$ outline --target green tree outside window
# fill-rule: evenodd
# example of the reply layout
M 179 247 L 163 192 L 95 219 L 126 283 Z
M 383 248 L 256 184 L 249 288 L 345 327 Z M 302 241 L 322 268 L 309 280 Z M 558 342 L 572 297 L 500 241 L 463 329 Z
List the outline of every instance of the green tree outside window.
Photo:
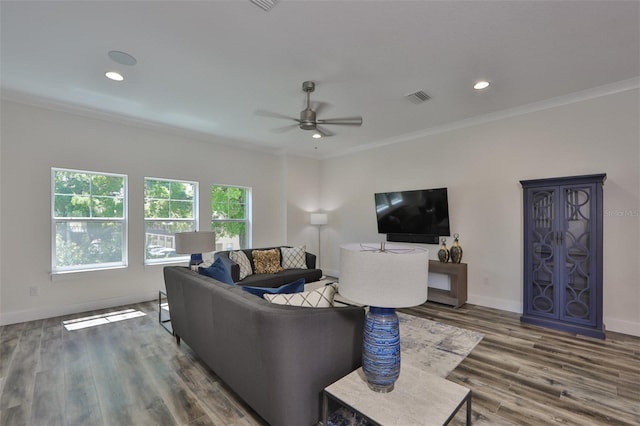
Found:
M 126 175 L 120 175 L 60 169 L 52 169 L 53 192 L 52 197 L 53 202 L 52 211 L 54 242 L 54 252 L 52 256 L 52 271 L 57 272 L 92 269 L 126 265 Z
M 174 260 L 185 255 L 175 253 L 175 241 L 174 234 L 178 232 L 188 232 L 197 230 L 197 200 L 198 184 L 194 182 L 149 178 L 145 178 L 145 197 L 144 204 L 145 226 L 145 263 L 160 263 L 170 259 Z
M 212 229 L 216 235 L 216 244 L 218 250 L 225 250 L 247 248 L 251 246 L 250 235 L 251 235 L 250 216 L 250 210 L 251 192 L 250 188 L 229 186 L 212 185 L 211 193 Z

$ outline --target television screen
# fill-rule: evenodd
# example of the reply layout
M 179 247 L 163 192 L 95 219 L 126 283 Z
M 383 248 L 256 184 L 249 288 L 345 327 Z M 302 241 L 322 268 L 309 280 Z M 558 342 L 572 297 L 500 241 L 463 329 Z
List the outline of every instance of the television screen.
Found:
M 377 193 L 375 195 L 376 212 L 377 216 L 378 232 L 382 234 L 407 234 L 441 236 L 450 236 L 447 188 L 438 189 L 432 189 Z

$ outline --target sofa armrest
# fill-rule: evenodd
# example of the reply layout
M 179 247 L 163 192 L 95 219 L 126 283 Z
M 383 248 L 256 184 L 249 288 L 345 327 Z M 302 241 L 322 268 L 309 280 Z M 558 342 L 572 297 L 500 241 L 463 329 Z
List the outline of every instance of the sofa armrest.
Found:
M 305 252 L 306 258 L 305 256 L 306 264 L 308 269 L 316 269 L 316 255 L 312 254 L 308 252 Z
M 216 259 L 220 258 L 231 273 L 231 277 L 234 283 L 239 282 L 240 280 L 240 269 L 239 265 L 230 259 L 229 255 L 229 251 L 224 251 L 220 252 L 216 252 L 213 257 Z

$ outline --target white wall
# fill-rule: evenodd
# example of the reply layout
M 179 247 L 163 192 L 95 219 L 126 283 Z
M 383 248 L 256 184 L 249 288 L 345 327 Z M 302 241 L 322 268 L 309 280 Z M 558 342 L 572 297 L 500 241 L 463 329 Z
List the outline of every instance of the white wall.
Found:
M 144 176 L 194 180 L 206 189 L 211 183 L 245 185 L 253 188 L 254 247 L 282 244 L 306 245 L 310 252 L 317 252 L 317 229 L 309 224 L 309 211 L 328 211 L 330 223 L 322 229 L 321 265 L 327 274 L 339 275 L 339 245 L 346 242 L 383 240 L 376 232 L 373 192 L 390 190 L 449 187 L 452 232 L 459 232 L 464 250 L 463 261 L 469 264 L 469 302 L 519 312 L 522 305 L 522 193 L 518 180 L 606 172 L 604 232 L 604 318 L 607 329 L 640 336 L 640 170 L 639 90 L 634 90 L 424 137 L 402 143 L 320 161 L 250 151 L 153 130 L 10 102 L 2 101 L 0 155 L 0 324 L 58 315 L 153 298 L 163 286 L 162 266 L 143 267 L 142 187 Z M 63 167 L 128 174 L 129 178 L 129 268 L 119 270 L 67 275 L 52 281 L 50 277 L 50 167 Z M 207 229 L 210 205 L 206 196 L 201 203 L 201 229 Z M 29 296 L 29 287 L 38 287 L 40 296 Z M 436 258 L 437 245 L 431 245 L 431 258 Z
M 319 211 L 320 177 L 320 161 L 313 159 L 292 156 L 288 156 L 286 162 L 287 224 L 287 244 L 294 246 L 305 245 L 308 252 L 318 255 L 318 230 L 316 226 L 310 225 L 310 213 Z
M 522 193 L 519 181 L 523 179 L 567 176 L 605 172 L 608 176 L 604 188 L 604 321 L 608 330 L 640 335 L 640 177 L 639 91 L 636 89 L 433 135 L 421 137 L 411 141 L 325 160 L 321 164 L 321 206 L 330 212 L 331 223 L 324 232 L 323 260 L 325 272 L 339 275 L 339 247 L 341 243 L 381 241 L 384 237 L 377 234 L 373 193 L 382 191 L 448 187 L 452 233 L 459 233 L 464 252 L 463 260 L 469 267 L 469 302 L 517 312 L 522 312 L 522 270 L 523 266 Z M 438 245 L 429 245 L 431 259 L 437 259 Z
M 200 210 L 200 229 L 208 229 L 211 212 L 208 188 L 213 183 L 253 187 L 253 246 L 285 244 L 286 197 L 283 170 L 283 156 L 250 151 L 153 130 L 3 100 L 1 120 L 1 157 L 0 266 L 0 324 L 54 316 L 137 301 L 153 299 L 164 285 L 161 266 L 143 266 L 143 177 L 156 177 L 199 181 L 201 191 Z M 50 176 L 52 167 L 68 168 L 127 174 L 129 182 L 129 266 L 125 269 L 61 275 L 52 280 L 50 275 L 51 261 Z M 29 296 L 29 287 L 38 288 L 39 296 Z

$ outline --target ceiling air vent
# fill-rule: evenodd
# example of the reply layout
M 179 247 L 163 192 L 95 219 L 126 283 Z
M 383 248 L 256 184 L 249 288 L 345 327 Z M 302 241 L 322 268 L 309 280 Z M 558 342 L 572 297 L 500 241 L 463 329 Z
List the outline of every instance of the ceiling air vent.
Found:
M 250 0 L 251 2 L 252 3 L 256 5 L 265 11 L 268 12 L 276 5 L 279 0 Z
M 421 90 L 416 92 L 406 95 L 406 98 L 410 101 L 415 104 L 419 104 L 429 100 L 430 99 L 431 99 L 429 95 L 425 92 Z

